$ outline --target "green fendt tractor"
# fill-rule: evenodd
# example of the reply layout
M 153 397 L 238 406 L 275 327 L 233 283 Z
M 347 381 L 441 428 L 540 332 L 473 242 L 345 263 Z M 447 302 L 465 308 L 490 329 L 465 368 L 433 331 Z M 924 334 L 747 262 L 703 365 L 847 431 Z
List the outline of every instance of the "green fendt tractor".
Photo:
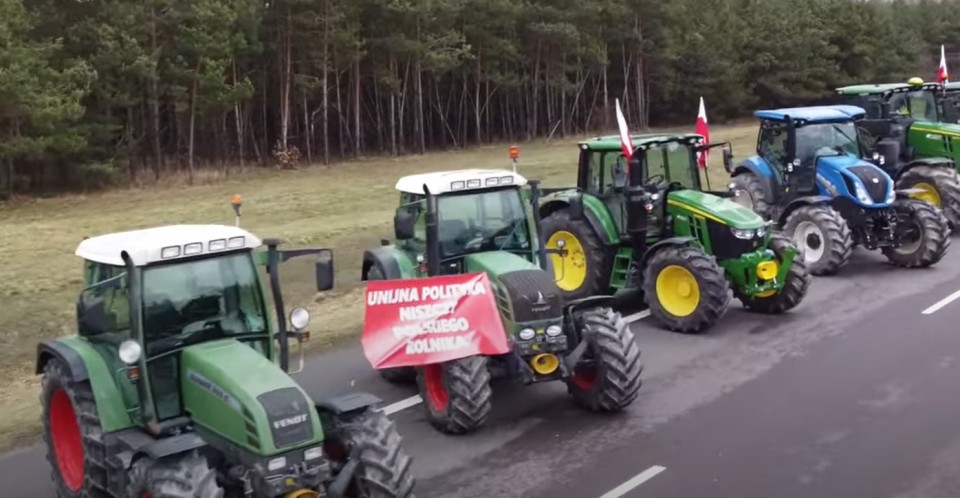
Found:
M 960 225 L 960 176 L 956 168 L 960 158 L 960 125 L 948 118 L 955 115 L 941 85 L 924 83 L 917 77 L 906 83 L 849 86 L 837 89 L 843 103 L 863 108 L 867 117 L 858 121 L 864 148 L 872 153 L 874 162 L 891 176 L 900 190 L 915 189 L 911 197 L 928 202 L 940 208 L 953 227 Z
M 307 339 L 308 312 L 297 307 L 286 320 L 279 284 L 279 263 L 296 256 L 316 255 L 317 290 L 329 290 L 333 284 L 333 254 L 327 249 L 279 250 L 279 240 L 266 240 L 267 250 L 260 250 L 261 241 L 244 229 L 218 225 L 175 225 L 93 237 L 83 241 L 75 253 L 84 260 L 86 285 L 77 302 L 78 334 L 38 345 L 37 372 L 42 374 L 43 435 L 58 497 L 83 498 L 127 497 L 210 498 L 233 496 L 308 498 L 321 496 L 383 498 L 414 496 L 410 460 L 391 421 L 373 406 L 381 400 L 365 393 L 349 394 L 315 404 L 287 372 L 290 359 L 288 337 L 301 343 Z M 266 265 L 278 325 L 272 326 L 267 295 L 261 285 L 259 265 Z
M 482 272 L 488 275 L 512 351 L 500 356 L 473 356 L 440 364 L 380 370 L 387 379 L 396 382 L 416 379 L 429 421 L 437 430 L 453 434 L 470 432 L 483 424 L 491 408 L 490 378 L 506 378 L 526 384 L 549 381 L 564 381 L 575 403 L 593 412 L 618 412 L 636 399 L 641 383 L 641 355 L 632 332 L 620 314 L 603 305 L 606 297 L 564 302 L 547 267 L 547 253 L 540 241 L 538 213 L 532 207 L 540 196 L 536 181 L 507 170 L 474 169 L 407 176 L 397 182 L 401 202 L 394 219 L 396 241 L 366 252 L 363 257 L 362 280 L 403 279 Z
M 622 154 L 619 137 L 601 137 L 581 143 L 577 188 L 552 189 L 540 200 L 544 235 L 549 249 L 563 248 L 567 256 L 552 254 L 554 271 L 565 297 L 575 298 L 633 288 L 641 289 L 652 316 L 671 330 L 696 334 L 715 324 L 729 306 L 729 289 L 748 309 L 777 314 L 795 307 L 804 298 L 810 279 L 792 241 L 772 232 L 761 217 L 728 199 L 723 192 L 710 193 L 702 190 L 696 154 L 704 149 L 701 135 L 690 134 L 677 136 L 645 135 L 633 137 L 635 149 L 629 165 Z M 724 161 L 729 164 L 733 154 L 727 143 L 710 147 L 724 146 Z

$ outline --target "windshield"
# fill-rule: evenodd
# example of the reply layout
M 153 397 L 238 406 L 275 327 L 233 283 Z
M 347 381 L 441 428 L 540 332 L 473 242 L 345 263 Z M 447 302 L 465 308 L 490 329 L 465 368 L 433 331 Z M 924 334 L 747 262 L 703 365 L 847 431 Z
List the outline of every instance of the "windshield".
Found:
M 254 264 L 250 254 L 245 252 L 236 254 L 146 268 L 143 274 L 143 318 L 145 343 L 148 355 L 154 355 L 190 344 L 236 335 L 267 332 L 263 301 Z
M 939 121 L 937 110 L 937 104 L 935 90 L 918 90 L 896 95 L 893 98 L 893 104 L 896 112 L 902 116 L 906 116 L 918 121 L 935 122 Z
M 693 161 L 693 156 L 688 146 L 679 142 L 669 142 L 653 146 L 646 150 L 646 166 L 644 174 L 645 185 L 651 177 L 662 175 L 664 180 L 670 183 L 676 182 L 689 189 L 699 189 L 697 167 Z
M 809 124 L 796 129 L 796 142 L 797 158 L 804 163 L 810 163 L 816 156 L 850 154 L 861 158 L 859 142 L 857 140 L 857 130 L 853 121 L 843 123 L 825 123 Z
M 509 188 L 489 191 L 481 191 L 462 194 L 441 196 L 438 200 L 439 224 L 439 239 L 442 257 L 447 258 L 475 252 L 499 250 L 512 251 L 526 251 L 530 249 L 529 231 L 526 212 L 518 188 Z

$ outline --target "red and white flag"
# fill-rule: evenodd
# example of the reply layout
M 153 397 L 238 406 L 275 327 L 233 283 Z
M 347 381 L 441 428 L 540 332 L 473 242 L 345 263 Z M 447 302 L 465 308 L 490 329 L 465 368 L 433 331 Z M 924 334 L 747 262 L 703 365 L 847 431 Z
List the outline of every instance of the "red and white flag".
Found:
M 943 84 L 949 81 L 949 75 L 946 62 L 945 55 L 945 49 L 943 45 L 941 45 L 941 57 L 939 65 L 938 74 L 937 79 L 939 84 Z
M 703 97 L 700 97 L 699 110 L 696 122 L 695 133 L 704 136 L 704 146 L 710 143 L 708 120 L 707 119 Z M 698 152 L 698 165 L 702 168 L 706 168 L 708 156 L 709 155 L 708 151 Z
M 619 98 L 615 100 L 616 108 L 616 116 L 618 124 L 622 151 L 625 157 L 628 161 L 631 159 L 634 148 L 629 132 L 626 121 L 619 102 Z

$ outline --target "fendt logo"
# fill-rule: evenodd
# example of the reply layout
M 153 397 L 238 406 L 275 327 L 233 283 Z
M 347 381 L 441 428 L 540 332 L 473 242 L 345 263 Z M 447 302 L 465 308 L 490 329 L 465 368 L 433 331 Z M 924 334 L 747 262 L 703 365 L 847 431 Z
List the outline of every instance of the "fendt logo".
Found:
M 279 429 L 302 423 L 306 421 L 308 417 L 307 413 L 297 416 L 283 419 L 273 422 L 274 429 Z

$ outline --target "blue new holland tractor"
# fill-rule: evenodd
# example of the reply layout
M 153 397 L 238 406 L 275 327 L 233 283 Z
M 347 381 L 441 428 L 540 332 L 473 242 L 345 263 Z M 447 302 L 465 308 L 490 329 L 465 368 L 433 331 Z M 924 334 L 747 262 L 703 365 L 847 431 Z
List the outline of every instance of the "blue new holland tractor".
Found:
M 856 106 L 838 105 L 756 111 L 755 115 L 761 120 L 756 155 L 728 170 L 732 177 L 730 187 L 736 201 L 751 208 L 766 219 L 771 220 L 793 239 L 803 254 L 808 270 L 815 275 L 832 275 L 849 260 L 854 246 L 860 245 L 869 250 L 880 249 L 892 264 L 909 268 L 927 267 L 941 260 L 950 244 L 948 222 L 939 209 L 927 203 L 909 198 L 910 190 L 895 190 L 891 177 L 876 165 L 863 159 L 863 151 L 855 122 L 864 116 L 865 110 Z

